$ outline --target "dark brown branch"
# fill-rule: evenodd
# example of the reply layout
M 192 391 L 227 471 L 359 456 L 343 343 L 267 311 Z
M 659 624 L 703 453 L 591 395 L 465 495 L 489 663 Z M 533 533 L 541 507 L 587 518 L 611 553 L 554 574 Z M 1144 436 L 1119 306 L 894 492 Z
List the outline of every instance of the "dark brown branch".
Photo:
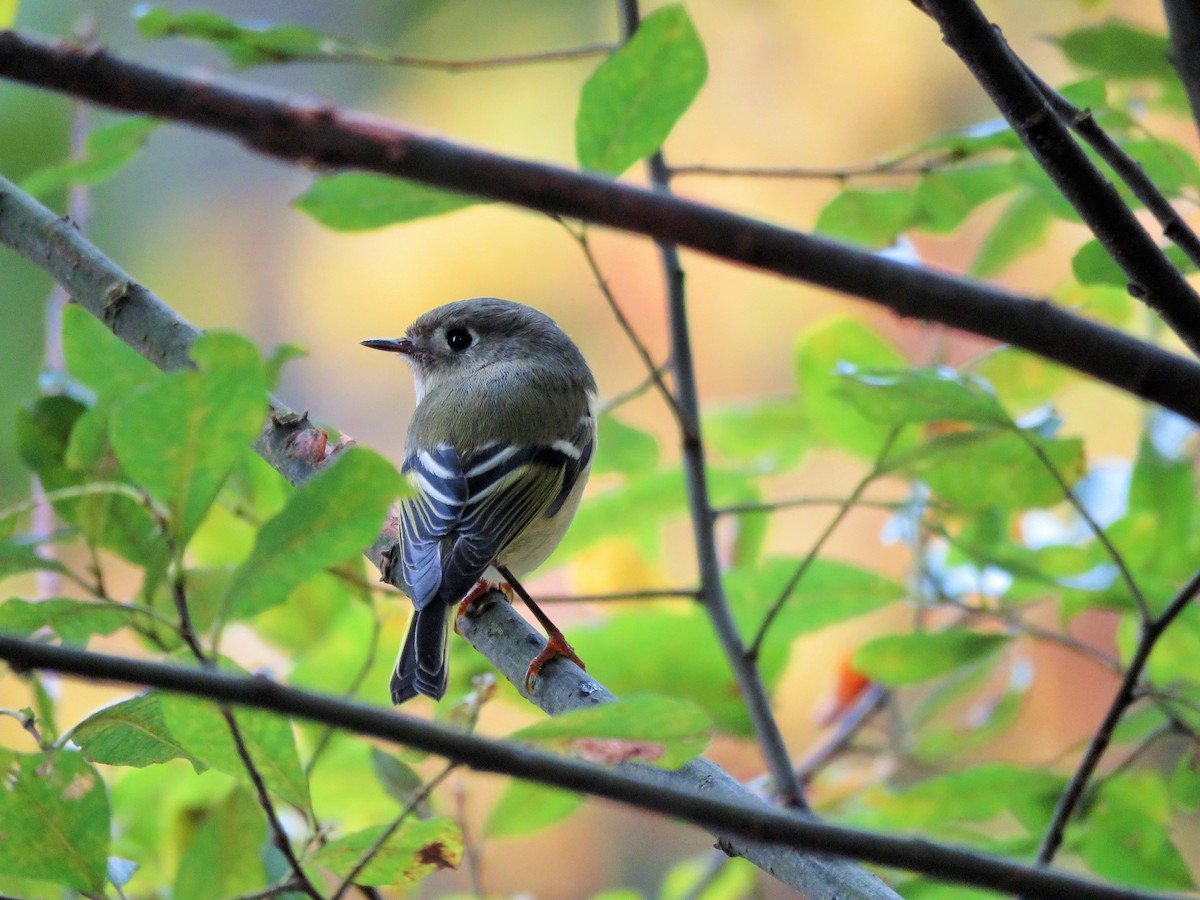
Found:
M 543 784 L 586 793 L 675 818 L 752 841 L 770 842 L 824 854 L 851 856 L 878 864 L 928 873 L 934 877 L 1032 897 L 1058 898 L 1066 896 L 1087 900 L 1167 900 L 1169 896 L 1099 883 L 921 839 L 892 836 L 832 825 L 775 809 L 760 802 L 733 802 L 671 785 L 676 773 L 630 764 L 613 769 L 466 733 L 384 709 L 291 688 L 260 677 L 246 677 L 107 655 L 0 634 L 0 656 L 18 671 L 47 669 L 88 679 L 152 687 L 322 723 L 438 755 L 480 771 L 504 774 Z M 500 601 L 492 609 L 512 609 Z
M 1059 800 L 1041 845 L 1037 859 L 1039 864 L 1047 864 L 1052 861 L 1062 843 L 1066 826 L 1082 798 L 1105 752 L 1110 744 L 1119 721 L 1137 698 L 1138 683 L 1156 643 L 1168 627 L 1189 605 L 1200 590 L 1200 573 L 1197 573 L 1180 591 L 1160 615 L 1144 625 L 1137 647 L 1111 704 L 1070 781 Z
M 1200 268 L 1200 239 L 1148 176 L 1142 166 L 1125 152 L 1097 123 L 1091 110 L 1081 110 L 1052 88 L 1022 62 L 1022 67 L 1044 96 L 1051 107 L 1064 123 L 1086 141 L 1113 170 L 1153 216 L 1162 228 L 1164 236 L 1176 244 L 1196 266 Z
M 103 51 L 58 45 L 10 32 L 0 32 L 0 76 L 65 92 L 117 108 L 183 121 L 234 136 L 260 152 L 304 164 L 376 171 L 667 240 L 721 258 L 840 291 L 886 306 L 903 316 L 942 323 L 1029 350 L 1200 422 L 1200 368 L 1177 356 L 1071 314 L 1044 301 L 1034 301 L 974 281 L 888 260 L 864 251 L 701 204 L 546 165 L 514 159 L 423 136 L 379 120 L 217 79 L 184 77 L 126 61 Z M 141 346 L 158 363 L 185 358 L 185 349 L 155 340 L 152 347 Z M 114 285 L 121 309 L 135 305 Z M 86 278 L 65 273 L 68 288 Z M 136 348 L 139 342 L 134 329 L 128 331 Z
M 920 6 L 937 21 L 946 44 L 959 56 L 1028 149 L 1128 278 L 1130 292 L 1151 307 L 1194 352 L 1200 353 L 1200 298 L 1160 250 L 1109 181 L 1099 171 L 1048 104 L 1040 89 L 1028 76 L 1021 62 L 1013 55 L 975 3 L 970 0 L 921 0 Z
M 1163 0 L 1163 6 L 1166 17 L 1172 50 L 1171 60 L 1184 86 L 1195 122 L 1200 126 L 1200 9 L 1193 0 Z
M 773 793 L 784 805 L 807 809 L 785 742 L 771 708 L 770 700 L 754 657 L 747 654 L 724 590 L 716 545 L 714 513 L 708 490 L 708 470 L 701 430 L 699 398 L 690 335 L 685 286 L 685 277 L 676 243 L 659 237 L 656 241 L 665 283 L 676 409 L 682 448 L 682 462 L 700 584 L 700 598 L 746 707 L 773 784 Z M 650 156 L 645 165 L 652 185 L 659 194 L 671 195 L 669 169 L 661 149 Z M 640 26 L 639 0 L 620 0 L 623 40 L 628 41 Z

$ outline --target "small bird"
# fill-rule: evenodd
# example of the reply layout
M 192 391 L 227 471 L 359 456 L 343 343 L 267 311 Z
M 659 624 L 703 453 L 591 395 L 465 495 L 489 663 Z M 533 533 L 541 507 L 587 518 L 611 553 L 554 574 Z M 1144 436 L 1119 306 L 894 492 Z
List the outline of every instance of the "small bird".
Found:
M 411 598 L 415 611 L 390 684 L 393 703 L 400 704 L 420 693 L 438 700 L 446 693 L 448 627 L 455 609 L 505 581 L 521 594 L 548 632 L 548 646 L 531 664 L 526 684 L 554 655 L 577 659 L 563 637 L 515 581 L 541 564 L 558 545 L 577 509 L 596 445 L 596 382 L 580 350 L 550 317 L 531 307 L 503 299 L 479 298 L 448 303 L 419 316 L 402 338 L 363 340 L 366 347 L 401 354 L 412 367 L 417 404 L 407 435 L 403 471 L 416 493 L 400 502 L 399 544 L 391 559 L 390 578 Z

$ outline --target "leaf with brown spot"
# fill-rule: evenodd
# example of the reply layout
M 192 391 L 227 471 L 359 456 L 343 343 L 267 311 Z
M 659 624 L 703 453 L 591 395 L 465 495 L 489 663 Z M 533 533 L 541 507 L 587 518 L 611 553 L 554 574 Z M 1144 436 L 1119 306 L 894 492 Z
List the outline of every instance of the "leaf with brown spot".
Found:
M 374 886 L 389 885 L 414 882 L 439 869 L 457 868 L 462 856 L 462 837 L 457 825 L 449 817 L 440 817 L 426 820 L 412 819 L 403 823 L 372 857 L 369 863 L 355 877 L 355 883 Z M 314 862 L 329 869 L 343 879 L 374 845 L 389 826 L 380 824 L 330 842 L 313 857 Z

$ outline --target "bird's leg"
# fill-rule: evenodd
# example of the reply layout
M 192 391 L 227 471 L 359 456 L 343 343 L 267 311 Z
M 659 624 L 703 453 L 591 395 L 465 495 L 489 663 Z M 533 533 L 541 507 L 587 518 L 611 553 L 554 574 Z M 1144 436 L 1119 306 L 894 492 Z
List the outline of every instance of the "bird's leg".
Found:
M 512 588 L 522 599 L 546 632 L 547 638 L 547 645 L 530 663 L 526 673 L 525 686 L 527 692 L 531 692 L 533 679 L 537 677 L 545 664 L 556 657 L 561 657 L 572 661 L 582 669 L 586 670 L 585 664 L 575 653 L 573 648 L 566 640 L 562 632 L 539 607 L 507 568 L 497 565 L 498 570 Z
M 473 612 L 472 608 L 476 601 L 490 591 L 498 587 L 502 589 L 508 585 L 496 585 L 484 579 L 479 579 L 461 601 L 454 617 L 454 629 L 456 633 L 461 635 L 457 624 L 459 617 L 479 614 L 483 609 Z

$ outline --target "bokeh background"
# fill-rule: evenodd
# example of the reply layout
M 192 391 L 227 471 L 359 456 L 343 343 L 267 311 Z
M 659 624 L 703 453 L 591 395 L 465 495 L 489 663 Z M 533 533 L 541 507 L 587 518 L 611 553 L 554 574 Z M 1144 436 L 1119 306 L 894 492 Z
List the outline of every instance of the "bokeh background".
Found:
M 232 141 L 170 124 L 157 132 L 134 165 L 91 193 L 87 233 L 117 262 L 200 328 L 242 330 L 267 350 L 280 343 L 300 344 L 309 356 L 290 365 L 279 393 L 286 402 L 399 460 L 412 403 L 410 378 L 396 360 L 359 347 L 361 338 L 397 336 L 422 311 L 448 300 L 487 294 L 521 300 L 550 312 L 577 341 L 596 371 L 603 398 L 623 393 L 643 379 L 643 369 L 612 318 L 576 245 L 559 225 L 538 214 L 491 205 L 369 233 L 340 235 L 322 228 L 289 205 L 310 183 L 307 172 L 253 155 Z M 928 20 L 903 0 L 695 0 L 687 5 L 709 54 L 709 81 L 665 148 L 670 162 L 775 166 L 848 166 L 880 159 L 936 133 L 991 119 L 996 114 Z M 313 95 L 461 142 L 574 167 L 573 126 L 579 90 L 596 59 L 463 73 L 327 64 L 263 67 L 238 75 L 250 83 Z M 684 253 L 701 399 L 710 408 L 792 391 L 795 340 L 805 327 L 835 312 L 859 314 L 923 362 L 947 337 L 849 299 Z M 198 7 L 266 22 L 291 22 L 380 44 L 414 56 L 465 59 L 616 41 L 617 4 L 583 0 L 420 0 L 398 3 L 279 0 L 272 2 L 209 2 Z M 705 848 L 705 836 L 681 828 L 663 838 L 658 822 L 593 804 L 555 832 L 485 848 L 487 887 L 500 896 L 522 889 L 538 896 L 583 896 L 603 884 L 653 885 L 665 854 Z M 12 414 L 37 394 L 48 281 L 26 262 L 0 251 L 0 507 L 27 496 L 28 482 L 13 449 Z M 1016 761 L 1044 764 L 1092 729 L 1113 683 L 1094 668 L 1080 685 L 1075 660 L 1040 647 L 1030 653 L 1039 673 L 1029 717 L 1000 751 Z M 52 36 L 86 28 L 97 42 L 140 61 L 200 72 L 228 72 L 228 63 L 214 49 L 176 40 L 147 43 L 137 35 L 129 2 L 25 2 L 17 25 Z M 1046 35 L 1109 13 L 1161 28 L 1157 3 L 1126 0 L 1109 4 L 999 0 L 984 7 L 1025 59 L 1052 84 L 1074 77 Z M 891 613 L 853 623 L 797 649 L 777 704 L 788 743 L 799 751 L 821 738 L 818 711 L 827 700 L 840 656 L 887 620 Z M 61 97 L 0 82 L 0 173 L 13 180 L 66 152 L 73 105 Z M 807 230 L 838 187 L 832 181 L 686 177 L 674 182 L 680 194 Z M 666 346 L 663 288 L 654 247 L 642 239 L 596 231 L 592 240 L 607 282 L 643 338 L 660 358 Z M 1086 436 L 1090 461 L 1132 454 L 1138 431 L 1137 406 L 1103 387 L 1079 384 L 1062 397 L 1065 432 Z M 632 587 L 630 571 L 657 584 L 688 585 L 694 560 L 682 527 L 677 551 L 652 571 L 621 560 L 623 578 L 611 578 L 602 560 L 545 575 L 537 586 L 548 591 Z M 1082 239 L 1082 230 L 1060 224 L 1044 246 L 998 279 L 1022 292 L 1047 293 Z M 902 572 L 905 551 L 879 546 L 883 514 L 860 510 L 838 531 L 826 552 Z M 861 464 L 833 453 L 812 455 L 797 474 L 772 485 L 781 494 L 846 492 L 862 474 Z M 991 207 L 951 239 L 917 238 L 915 251 L 930 264 L 963 272 L 997 210 Z M 825 523 L 825 512 L 780 516 L 770 536 L 773 551 L 803 553 Z M 662 405 L 651 393 L 623 408 L 623 418 L 660 435 L 667 458 L 678 455 Z M 729 740 L 714 747 L 713 757 L 743 778 L 761 770 L 754 747 Z M 1094 614 L 1077 623 L 1076 634 L 1110 648 L 1112 621 Z M 67 706 L 84 715 L 108 696 L 99 688 L 70 686 Z M 482 812 L 496 785 L 476 779 L 466 802 Z M 981 341 L 953 337 L 948 346 L 952 360 L 980 350 Z M 1161 127 L 1194 149 L 1189 129 L 1163 123 Z M 439 876 L 438 890 L 463 886 L 451 876 Z M 115 119 L 95 110 L 96 126 Z

